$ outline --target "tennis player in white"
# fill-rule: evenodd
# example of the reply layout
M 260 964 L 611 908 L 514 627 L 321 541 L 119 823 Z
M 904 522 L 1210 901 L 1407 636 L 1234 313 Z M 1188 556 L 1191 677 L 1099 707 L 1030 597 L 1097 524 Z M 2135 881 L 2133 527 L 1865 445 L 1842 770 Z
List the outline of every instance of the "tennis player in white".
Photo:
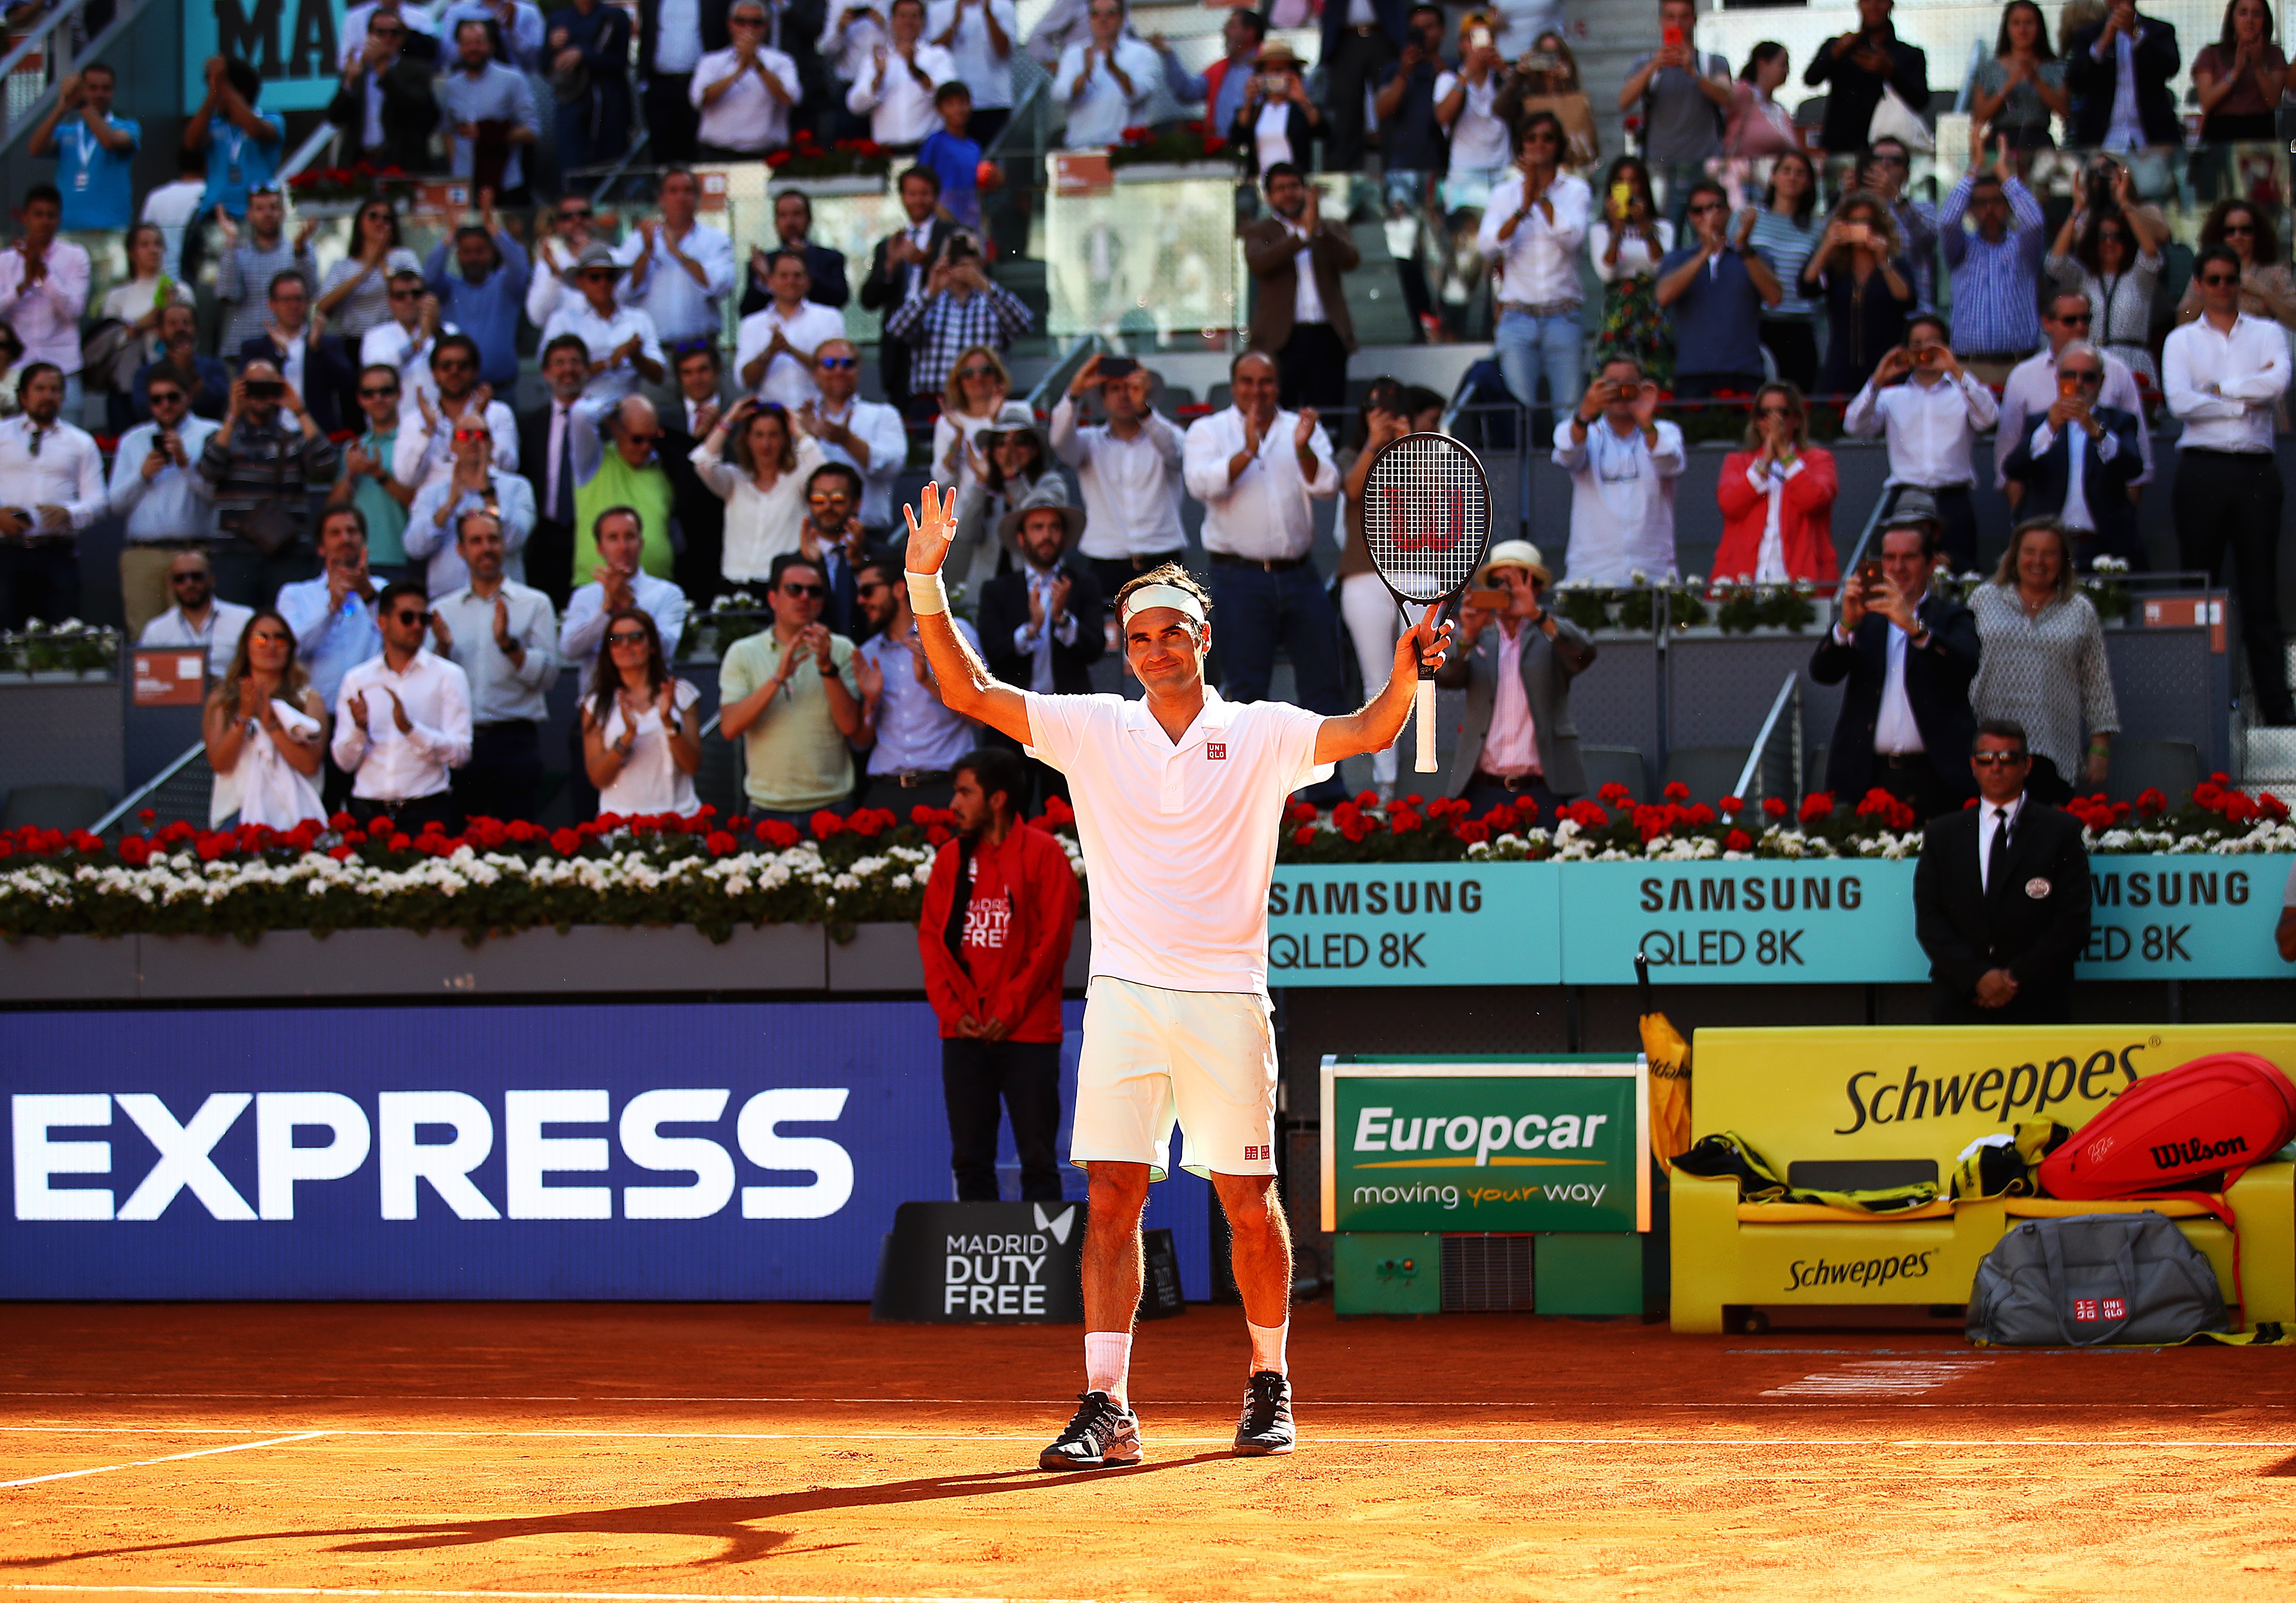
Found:
M 1234 1274 L 1245 1308 L 1252 1355 L 1235 1452 L 1248 1456 L 1289 1452 L 1295 1443 L 1285 1354 L 1292 1267 L 1289 1232 L 1275 1183 L 1274 1118 L 1278 1069 L 1266 979 L 1267 899 L 1287 797 L 1347 757 L 1388 749 L 1406 721 L 1422 663 L 1439 663 L 1450 626 L 1436 626 L 1434 607 L 1398 644 L 1390 682 L 1370 706 L 1348 716 L 1324 716 L 1282 703 L 1226 703 L 1203 680 L 1210 636 L 1209 595 L 1180 566 L 1168 565 L 1134 578 L 1114 598 L 1127 660 L 1145 697 L 1040 695 L 999 682 L 950 624 L 939 572 L 955 536 L 954 495 L 930 484 L 907 514 L 906 581 L 924 650 L 947 707 L 1015 739 L 1068 777 L 1090 885 L 1092 962 L 1070 1155 L 1090 1175 L 1083 1261 L 1086 1390 L 1070 1426 L 1039 1457 L 1046 1469 L 1082 1469 L 1139 1462 L 1142 1436 L 1128 1397 L 1131 1329 L 1143 1280 L 1141 1217 L 1151 1182 L 1165 1179 L 1175 1118 L 1186 1135 L 1183 1165 L 1213 1182 L 1232 1230 Z

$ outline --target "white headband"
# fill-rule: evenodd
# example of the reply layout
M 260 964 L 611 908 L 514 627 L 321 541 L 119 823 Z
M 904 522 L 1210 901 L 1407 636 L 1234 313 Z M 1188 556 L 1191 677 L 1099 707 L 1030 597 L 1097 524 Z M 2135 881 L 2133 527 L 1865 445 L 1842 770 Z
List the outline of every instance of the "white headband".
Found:
M 1175 609 L 1200 626 L 1207 622 L 1202 602 L 1193 594 L 1173 585 L 1159 584 L 1143 587 L 1131 593 L 1125 600 L 1122 622 L 1128 624 L 1130 617 L 1142 610 L 1160 607 Z

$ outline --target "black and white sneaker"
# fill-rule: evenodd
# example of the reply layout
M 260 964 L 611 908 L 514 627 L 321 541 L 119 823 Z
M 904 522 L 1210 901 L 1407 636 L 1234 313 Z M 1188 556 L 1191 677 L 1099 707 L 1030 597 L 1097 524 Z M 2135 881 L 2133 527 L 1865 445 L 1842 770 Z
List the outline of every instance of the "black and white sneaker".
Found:
M 1233 1449 L 1237 1456 L 1264 1456 L 1291 1453 L 1296 1442 L 1292 1410 L 1292 1394 L 1288 1378 L 1272 1371 L 1259 1371 L 1251 1374 Z
M 1040 1453 L 1040 1468 L 1049 1470 L 1075 1470 L 1132 1465 L 1142 1461 L 1142 1441 L 1136 1415 L 1127 1406 L 1118 1404 L 1107 1392 L 1095 1390 L 1082 1394 L 1078 1410 L 1059 1438 Z

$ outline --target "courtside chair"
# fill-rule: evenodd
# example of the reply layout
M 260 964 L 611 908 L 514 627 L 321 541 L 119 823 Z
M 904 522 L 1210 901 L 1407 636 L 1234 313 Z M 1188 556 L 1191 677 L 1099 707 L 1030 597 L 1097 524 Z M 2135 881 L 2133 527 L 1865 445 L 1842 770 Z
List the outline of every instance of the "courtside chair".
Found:
M 88 828 L 103 816 L 112 805 L 110 794 L 102 786 L 77 783 L 41 783 L 15 786 L 8 793 L 4 811 L 0 811 L 0 828 L 15 829 L 29 826 L 67 831 Z
M 1712 806 L 1724 797 L 1734 793 L 1751 752 L 1750 746 L 1687 746 L 1669 750 L 1665 767 L 1664 785 L 1681 783 L 1688 787 L 1691 802 Z
M 2161 789 L 2171 808 L 2178 807 L 2202 778 L 2202 765 L 2196 744 L 2187 740 L 2115 739 L 2112 741 L 2106 789 L 2110 799 L 2133 804 L 2145 789 Z M 2076 790 L 2087 795 L 2091 788 L 2076 783 Z
M 1598 797 L 1603 786 L 1613 783 L 1625 785 L 1636 800 L 1646 800 L 1651 794 L 1645 761 L 1640 750 L 1631 747 L 1583 745 L 1580 749 L 1589 798 Z

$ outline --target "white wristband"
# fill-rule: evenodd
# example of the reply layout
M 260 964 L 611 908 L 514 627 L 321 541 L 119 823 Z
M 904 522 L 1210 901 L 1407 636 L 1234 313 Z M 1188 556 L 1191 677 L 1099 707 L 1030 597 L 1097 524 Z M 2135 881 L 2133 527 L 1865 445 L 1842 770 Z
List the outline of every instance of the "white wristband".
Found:
M 904 577 L 908 592 L 912 612 L 921 615 L 940 614 L 948 611 L 947 596 L 941 577 L 938 572 L 928 574 L 905 570 Z

